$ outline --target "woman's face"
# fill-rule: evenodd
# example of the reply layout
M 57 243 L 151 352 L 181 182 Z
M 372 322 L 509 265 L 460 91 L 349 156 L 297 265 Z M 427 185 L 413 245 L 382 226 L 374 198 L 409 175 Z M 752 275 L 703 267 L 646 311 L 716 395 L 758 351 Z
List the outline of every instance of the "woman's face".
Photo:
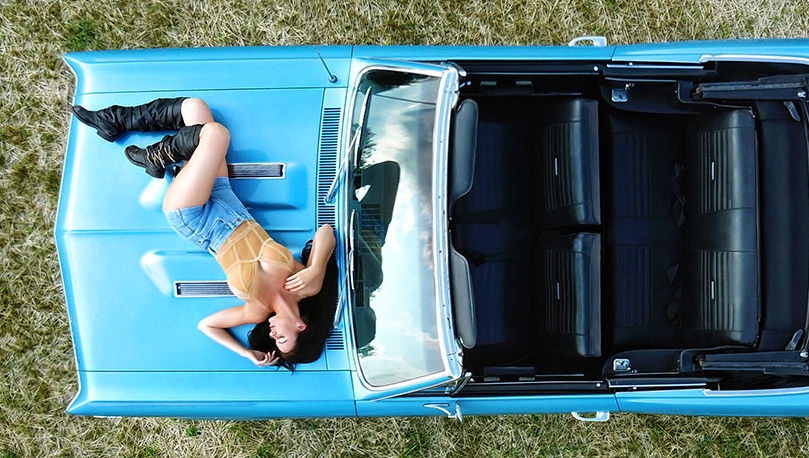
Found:
M 275 340 L 277 348 L 283 353 L 287 353 L 295 349 L 298 336 L 300 332 L 306 329 L 306 325 L 300 321 L 295 320 L 287 317 L 275 315 L 269 318 L 270 336 Z

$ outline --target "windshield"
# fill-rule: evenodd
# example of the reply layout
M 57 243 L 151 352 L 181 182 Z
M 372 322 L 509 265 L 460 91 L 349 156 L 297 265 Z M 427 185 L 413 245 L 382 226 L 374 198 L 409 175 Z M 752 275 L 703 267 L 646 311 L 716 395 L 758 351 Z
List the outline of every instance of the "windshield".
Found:
M 349 177 L 351 184 L 352 259 L 354 296 L 353 312 L 360 370 L 366 382 L 373 386 L 383 386 L 410 380 L 444 370 L 437 327 L 433 242 L 433 144 L 440 77 L 386 70 L 374 70 L 366 73 L 360 81 L 353 107 L 352 132 L 359 138 L 351 139 L 352 168 Z

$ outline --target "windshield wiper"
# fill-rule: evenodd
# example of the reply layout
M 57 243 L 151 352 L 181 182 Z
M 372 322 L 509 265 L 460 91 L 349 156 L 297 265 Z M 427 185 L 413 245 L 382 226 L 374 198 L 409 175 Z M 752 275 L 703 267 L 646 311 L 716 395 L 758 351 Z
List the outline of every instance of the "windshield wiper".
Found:
M 356 262 L 355 258 L 357 253 L 356 251 L 355 230 L 356 212 L 352 211 L 350 216 L 349 227 L 349 278 L 350 288 L 353 292 L 355 289 L 355 272 Z
M 348 293 L 344 288 L 340 290 L 340 293 L 338 299 L 338 309 L 335 314 L 334 318 L 333 327 L 336 329 L 342 316 L 342 306 L 345 302 L 346 295 L 355 291 L 355 269 L 357 262 L 355 259 L 356 253 L 355 248 L 356 244 L 355 237 L 355 213 L 353 210 L 350 216 L 349 225 L 348 244 L 349 246 L 348 253 L 347 271 L 344 275 L 342 284 L 344 284 L 346 274 L 348 276 L 349 284 L 349 288 Z
M 362 133 L 367 115 L 370 97 L 370 87 L 368 87 L 364 96 L 357 127 L 355 131 L 354 138 L 352 138 L 352 143 L 349 148 L 353 164 L 354 168 L 358 167 L 359 162 L 360 138 L 362 137 Z
M 335 201 L 336 192 L 338 185 L 341 181 L 341 179 L 345 173 L 350 156 L 347 154 L 344 159 L 341 163 L 337 171 L 333 180 L 328 189 L 325 197 L 324 198 L 324 202 L 328 204 L 333 204 Z
M 361 108 L 360 116 L 357 125 L 352 133 L 351 141 L 349 145 L 347 154 L 341 163 L 329 188 L 324 199 L 325 203 L 332 204 L 335 202 L 336 191 L 344 176 L 349 163 L 351 161 L 356 168 L 359 147 L 367 111 L 370 91 L 370 87 L 366 90 Z
M 349 275 L 350 291 L 353 292 L 354 303 L 354 307 L 364 307 L 366 298 L 365 295 L 363 274 L 363 252 L 360 223 L 360 214 L 356 211 L 352 211 L 351 215 L 349 231 L 350 242 L 349 247 Z

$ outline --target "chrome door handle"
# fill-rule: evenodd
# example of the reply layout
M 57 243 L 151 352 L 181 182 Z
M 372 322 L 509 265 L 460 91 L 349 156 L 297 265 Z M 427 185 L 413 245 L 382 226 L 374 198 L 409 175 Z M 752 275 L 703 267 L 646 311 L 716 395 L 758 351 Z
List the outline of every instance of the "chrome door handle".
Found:
M 598 411 L 594 413 L 594 416 L 584 416 L 579 412 L 571 412 L 572 416 L 578 420 L 585 422 L 604 422 L 608 421 L 610 417 L 610 413 L 605 411 Z
M 453 418 L 459 421 L 463 421 L 463 416 L 459 404 L 456 402 L 454 402 L 455 406 L 455 411 L 453 414 L 450 409 L 450 403 L 432 403 L 424 404 L 424 407 L 437 410 L 445 414 L 449 418 Z

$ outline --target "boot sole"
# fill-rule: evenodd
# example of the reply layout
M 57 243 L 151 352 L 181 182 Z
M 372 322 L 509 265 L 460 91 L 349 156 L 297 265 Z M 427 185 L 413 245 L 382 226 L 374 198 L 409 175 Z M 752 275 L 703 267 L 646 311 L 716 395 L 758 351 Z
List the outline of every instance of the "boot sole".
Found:
M 117 134 L 113 135 L 110 133 L 95 125 L 94 122 L 84 115 L 84 113 L 80 110 L 85 110 L 84 108 L 77 106 L 72 107 L 72 111 L 77 118 L 84 124 L 91 127 L 95 128 L 98 135 L 105 140 L 111 143 L 115 141 Z
M 130 154 L 132 146 L 125 148 L 125 155 L 130 162 L 135 165 L 141 168 L 145 169 L 146 173 L 154 178 L 160 179 L 164 178 L 165 172 L 165 168 L 160 174 L 160 171 L 155 169 L 150 168 L 148 163 L 143 163 L 133 158 Z

